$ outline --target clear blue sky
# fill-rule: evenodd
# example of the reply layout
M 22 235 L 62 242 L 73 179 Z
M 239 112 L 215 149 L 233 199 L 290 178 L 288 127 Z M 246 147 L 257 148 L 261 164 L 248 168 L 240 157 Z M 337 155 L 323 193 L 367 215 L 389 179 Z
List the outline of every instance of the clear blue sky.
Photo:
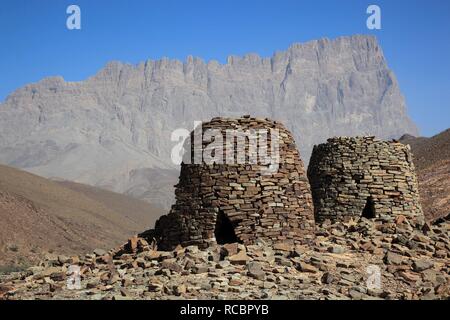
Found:
M 270 57 L 274 51 L 286 49 L 290 44 L 325 37 L 334 38 L 341 35 L 364 34 L 375 34 L 381 43 L 389 64 L 398 77 L 401 89 L 407 100 L 410 114 L 419 127 L 423 135 L 430 136 L 450 127 L 450 0 L 393 0 L 383 1 L 347 0 L 277 1 L 253 0 L 229 0 L 225 1 L 209 0 L 130 0 L 124 1 L 104 0 L 1 0 L 0 5 L 0 101 L 4 100 L 9 93 L 23 85 L 48 76 L 59 75 L 70 81 L 82 80 L 95 73 L 110 60 L 117 60 L 133 63 L 165 56 L 184 60 L 189 54 L 208 60 L 214 59 L 224 62 L 229 54 L 240 55 L 251 52 Z M 369 4 L 378 4 L 382 11 L 382 30 L 371 31 L 366 28 L 366 9 Z M 66 27 L 66 7 L 74 3 L 81 7 L 82 30 L 69 31 Z

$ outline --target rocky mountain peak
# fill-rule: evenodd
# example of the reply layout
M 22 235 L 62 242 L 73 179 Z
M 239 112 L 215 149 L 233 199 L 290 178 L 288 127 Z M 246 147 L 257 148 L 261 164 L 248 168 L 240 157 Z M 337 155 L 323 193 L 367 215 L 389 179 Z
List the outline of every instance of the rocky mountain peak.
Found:
M 166 190 L 165 194 L 172 195 L 171 185 L 155 186 L 158 181 L 171 181 L 175 179 L 150 179 L 138 176 L 140 172 L 147 175 L 152 171 L 151 176 L 167 177 L 167 170 L 173 170 L 176 177 L 178 168 L 170 161 L 171 148 L 175 145 L 170 140 L 171 132 L 177 128 L 192 129 L 194 121 L 208 120 L 217 116 L 240 116 L 244 114 L 275 119 L 283 122 L 294 135 L 304 161 L 308 162 L 313 145 L 320 143 L 333 136 L 375 135 L 381 138 L 396 138 L 406 133 L 417 135 L 419 131 L 407 114 L 406 105 L 394 75 L 387 65 L 376 38 L 372 36 L 357 35 L 348 37 L 310 41 L 303 44 L 294 44 L 285 51 L 276 52 L 271 58 L 262 58 L 255 54 L 229 58 L 226 64 L 190 57 L 184 62 L 166 58 L 155 61 L 151 60 L 134 65 L 112 61 L 88 80 L 77 82 L 65 82 L 61 77 L 45 79 L 17 90 L 0 107 L 0 163 L 16 166 L 46 177 L 57 177 L 108 188 L 165 204 L 171 202 L 155 196 L 152 190 Z

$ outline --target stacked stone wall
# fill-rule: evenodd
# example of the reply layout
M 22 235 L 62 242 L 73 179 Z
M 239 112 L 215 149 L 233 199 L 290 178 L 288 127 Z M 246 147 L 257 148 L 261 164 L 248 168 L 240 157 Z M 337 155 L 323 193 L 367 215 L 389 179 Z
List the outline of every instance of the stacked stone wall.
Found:
M 325 143 L 314 147 L 308 170 L 308 175 L 312 190 L 316 221 L 321 222 L 327 219 L 334 221 L 364 216 L 369 217 L 389 216 L 394 217 L 400 215 L 416 219 L 424 217 L 420 203 L 417 180 L 411 152 L 409 147 L 397 142 L 382 141 L 372 137 L 339 137 L 330 139 Z
M 270 132 L 277 132 L 279 163 L 273 164 L 261 163 L 259 156 L 256 162 L 250 163 L 251 154 L 256 151 L 248 144 L 245 149 L 246 155 L 244 163 L 194 163 L 196 151 L 200 147 L 193 142 L 195 130 L 191 135 L 189 148 L 192 152 L 189 160 L 182 163 L 179 182 L 175 187 L 176 202 L 168 215 L 160 218 L 156 223 L 155 232 L 161 248 L 172 248 L 178 244 L 185 246 L 194 244 L 204 248 L 212 243 L 231 241 L 234 236 L 236 241 L 246 244 L 253 244 L 258 238 L 269 243 L 280 242 L 305 243 L 312 239 L 314 232 L 314 218 L 311 192 L 302 161 L 291 133 L 279 122 L 246 116 L 238 119 L 222 118 L 215 118 L 211 121 L 202 124 L 203 135 L 209 129 L 219 130 L 225 138 L 227 130 L 232 129 L 248 133 L 248 141 L 258 136 L 258 132 L 268 130 L 267 141 L 262 144 L 260 139 L 258 153 L 262 150 L 272 156 L 273 137 Z M 238 158 L 237 148 L 230 148 L 230 144 L 224 139 L 224 157 L 231 152 Z M 204 151 L 210 141 L 204 141 L 200 146 Z M 233 234 L 225 234 L 231 230 Z

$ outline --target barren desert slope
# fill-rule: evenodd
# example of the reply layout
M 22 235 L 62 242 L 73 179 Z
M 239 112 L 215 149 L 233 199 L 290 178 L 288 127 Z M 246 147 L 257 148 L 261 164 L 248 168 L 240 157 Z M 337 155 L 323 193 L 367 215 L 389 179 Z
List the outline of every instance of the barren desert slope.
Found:
M 447 217 L 450 213 L 450 129 L 430 138 L 418 137 L 418 138 L 408 135 L 403 136 L 400 141 L 410 145 L 414 154 L 414 164 L 415 162 L 418 177 L 421 200 L 424 212 L 428 220 L 435 220 L 439 218 Z
M 56 182 L 0 164 L 0 266 L 12 266 L 27 263 L 39 257 L 47 251 L 65 254 L 73 254 L 85 252 L 98 248 L 108 249 L 122 243 L 130 236 L 154 224 L 155 219 L 161 214 L 161 210 L 145 202 L 112 192 L 69 182 Z

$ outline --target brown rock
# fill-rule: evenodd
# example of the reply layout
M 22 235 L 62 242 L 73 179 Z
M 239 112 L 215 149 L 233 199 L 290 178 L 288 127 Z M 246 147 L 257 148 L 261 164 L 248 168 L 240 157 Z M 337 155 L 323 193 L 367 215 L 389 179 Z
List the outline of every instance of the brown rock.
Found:
M 312 265 L 305 262 L 301 262 L 297 264 L 297 267 L 299 271 L 309 273 L 317 273 L 318 271 L 318 269 Z
M 134 236 L 129 239 L 127 244 L 127 248 L 129 251 L 130 252 L 135 252 L 137 251 L 138 243 L 138 237 L 136 236 Z
M 232 264 L 239 265 L 246 265 L 251 259 L 246 253 L 245 251 L 240 251 L 240 252 L 236 254 L 229 257 L 228 259 Z
M 292 245 L 287 243 L 281 242 L 282 243 L 278 243 L 274 244 L 273 249 L 276 250 L 287 252 L 290 252 L 294 247 Z
M 401 277 L 408 282 L 413 283 L 415 283 L 421 279 L 420 275 L 407 271 L 401 271 L 398 273 L 400 277 Z
M 222 248 L 222 251 L 225 256 L 232 256 L 237 254 L 238 252 L 238 243 L 230 243 L 228 244 L 224 244 Z
M 400 225 L 401 224 L 406 220 L 406 217 L 403 215 L 398 215 L 395 220 L 396 225 Z
M 179 285 L 174 286 L 173 291 L 175 295 L 180 296 L 186 293 L 186 286 L 183 284 Z
M 167 260 L 163 260 L 160 264 L 161 268 L 163 268 L 171 270 L 171 271 L 179 273 L 180 272 L 183 270 L 183 267 L 177 263 L 175 259 L 165 259 Z

